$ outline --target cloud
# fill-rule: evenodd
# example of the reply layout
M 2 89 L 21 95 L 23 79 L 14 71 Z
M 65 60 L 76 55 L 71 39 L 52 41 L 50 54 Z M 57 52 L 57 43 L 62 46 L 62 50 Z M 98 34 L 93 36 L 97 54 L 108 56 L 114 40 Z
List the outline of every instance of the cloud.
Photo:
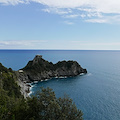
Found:
M 73 14 L 64 16 L 66 18 L 76 18 L 80 16 L 81 15 L 76 14 Z
M 94 18 L 86 19 L 85 22 L 98 23 L 106 23 L 113 24 L 111 23 L 120 24 L 120 15 L 110 15 L 108 16 L 104 16 L 96 18 Z
M 27 1 L 21 0 L 0 0 L 0 3 L 4 5 L 16 5 L 22 3 L 27 3 Z
M 22 41 L 18 40 L 20 41 L 16 40 L 8 40 L 10 41 L 6 40 L 4 41 L 0 41 L 0 49 L 5 48 L 12 48 L 10 49 L 15 48 L 19 48 L 17 49 L 22 48 L 29 48 L 34 47 L 45 43 L 48 41 L 36 40 L 20 40 Z
M 98 45 L 103 46 L 107 46 L 105 45 L 110 46 L 115 45 L 116 47 L 116 45 L 120 46 L 120 42 L 90 42 L 86 41 L 88 42 L 82 41 L 71 41 L 71 43 L 75 44 L 88 45 L 95 45 L 100 46 Z
M 45 5 L 49 7 L 58 8 L 65 8 L 80 9 L 88 12 L 88 11 L 90 12 L 94 10 L 95 11 L 106 13 L 120 13 L 120 1 L 118 0 L 69 0 L 69 2 L 66 0 L 0 0 L 0 3 L 7 4 L 16 4 L 20 3 L 33 2 L 39 3 Z
M 28 1 L 32 1 L 48 6 L 48 7 L 63 8 L 74 8 L 72 9 L 78 8 L 86 10 L 92 10 L 105 13 L 120 13 L 120 6 L 119 8 L 120 4 L 120 1 L 118 0 L 113 0 L 115 1 L 111 0 L 69 0 L 69 2 L 66 0 L 30 0 Z M 87 9 L 88 8 L 90 9 Z
M 6 41 L 8 40 L 4 41 L 0 41 L 0 49 L 32 49 L 30 48 L 35 49 L 70 49 L 77 50 L 75 49 L 82 50 L 94 50 L 92 49 L 97 50 L 119 50 L 120 46 L 120 42 L 113 42 L 107 41 L 109 42 L 100 41 L 102 42 L 86 41 L 74 41 L 70 40 L 68 43 L 68 41 L 58 40 L 60 41 L 56 40 L 51 41 L 35 40 L 20 40 L 22 41 L 14 40 Z M 47 41 L 47 45 L 46 43 Z
M 89 19 L 84 21 L 87 21 L 85 22 L 97 23 L 108 23 L 108 21 L 104 19 Z
M 68 21 L 64 21 L 65 24 L 69 25 L 73 25 L 74 23 L 75 22 Z
M 53 13 L 61 15 L 66 14 L 72 13 L 71 9 L 67 9 L 55 8 L 46 8 L 41 10 L 48 13 Z
M 66 0 L 0 0 L 0 3 L 6 5 L 14 5 L 22 3 L 22 4 L 27 3 L 35 2 L 36 3 L 42 4 L 45 7 L 41 10 L 48 13 L 57 14 L 64 18 L 69 19 L 73 18 L 75 19 L 79 17 L 85 21 L 85 22 L 106 23 L 114 23 L 116 20 L 119 24 L 120 22 L 119 18 L 120 12 L 120 1 L 118 0 L 68 0 L 70 1 Z M 111 16 L 114 18 L 116 19 L 112 19 Z M 118 15 L 118 16 L 116 15 L 117 13 Z
M 44 5 L 45 5 L 46 9 L 47 12 L 52 13 L 50 12 L 61 15 L 61 17 L 68 19 L 75 18 L 73 19 L 79 18 L 85 21 L 85 22 L 100 23 L 116 23 L 117 20 L 117 23 L 120 23 L 119 17 L 120 13 L 120 1 L 118 0 L 69 0 L 69 2 L 66 0 L 34 0 L 30 0 Z M 119 15 L 116 15 L 117 14 Z
M 71 41 L 72 46 L 76 46 L 75 47 L 74 49 L 78 48 L 77 49 L 79 48 L 85 50 L 119 50 L 120 46 L 120 42 L 109 42 L 111 41 L 107 42 L 102 42 L 104 41 L 99 42 L 89 41 L 91 42 L 87 41 Z

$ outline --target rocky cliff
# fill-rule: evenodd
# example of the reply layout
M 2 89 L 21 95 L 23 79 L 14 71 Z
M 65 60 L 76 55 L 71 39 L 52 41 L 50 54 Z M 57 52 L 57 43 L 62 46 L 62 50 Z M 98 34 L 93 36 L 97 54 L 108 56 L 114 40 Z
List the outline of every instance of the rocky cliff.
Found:
M 76 76 L 82 73 L 87 73 L 87 70 L 82 68 L 76 61 L 59 61 L 58 63 L 54 64 L 51 62 L 49 62 L 43 59 L 41 55 L 36 55 L 34 59 L 33 60 L 28 62 L 28 63 L 23 69 L 19 70 L 19 79 L 22 81 L 30 82 L 33 81 L 38 81 L 48 79 L 55 77 L 65 77 Z

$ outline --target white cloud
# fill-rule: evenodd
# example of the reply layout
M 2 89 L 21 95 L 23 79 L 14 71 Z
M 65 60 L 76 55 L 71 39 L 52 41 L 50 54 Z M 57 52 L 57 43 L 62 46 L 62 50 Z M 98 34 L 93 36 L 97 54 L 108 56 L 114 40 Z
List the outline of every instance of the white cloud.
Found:
M 98 19 L 100 18 L 96 19 L 89 19 L 85 20 L 86 22 L 97 23 L 108 23 L 108 21 L 104 19 Z
M 66 14 L 72 13 L 71 9 L 67 9 L 55 8 L 54 7 L 52 8 L 53 7 L 49 8 L 42 9 L 42 11 L 50 13 L 53 13 L 61 15 Z
M 75 18 L 81 16 L 77 14 L 72 14 L 64 16 L 66 18 Z
M 4 5 L 15 5 L 21 3 L 26 3 L 28 1 L 22 0 L 0 0 L 0 3 Z
M 111 41 L 107 42 L 99 42 L 89 41 L 91 42 L 87 41 L 71 41 L 72 46 L 76 46 L 75 47 L 74 49 L 78 48 L 76 49 L 80 48 L 78 49 L 89 50 L 119 50 L 120 46 L 120 42 L 109 42 Z
M 45 5 L 49 7 L 58 8 L 70 8 L 77 9 L 89 12 L 94 11 L 96 11 L 106 13 L 120 13 L 120 1 L 118 0 L 68 0 L 70 1 L 66 0 L 0 0 L 0 3 L 7 4 L 15 4 L 22 3 L 31 2 L 35 2 Z
M 74 24 L 74 22 L 68 21 L 64 21 L 65 24 L 72 25 Z
M 107 45 L 108 46 L 116 45 L 120 46 L 120 42 L 92 42 L 86 41 L 88 42 L 82 41 L 71 41 L 71 43 L 75 44 L 88 45 L 95 45 L 100 46 L 98 45 L 105 46 Z
M 30 0 L 28 1 L 32 1 L 40 3 L 44 5 L 46 5 L 50 7 L 61 8 L 71 8 L 76 9 L 74 8 L 79 8 L 83 7 L 84 10 L 90 10 L 90 11 L 92 10 L 105 13 L 120 13 L 120 6 L 119 8 L 120 4 L 120 1 L 118 0 L 68 0 L 70 1 L 66 0 Z M 90 9 L 87 9 L 88 8 Z
M 46 11 L 50 13 L 54 13 L 58 14 L 67 19 L 72 18 L 77 18 L 79 17 L 87 22 L 100 23 L 117 23 L 115 22 L 116 20 L 118 24 L 119 22 L 120 24 L 119 16 L 116 15 L 117 14 L 119 15 L 120 13 L 120 1 L 118 0 L 68 0 L 70 1 L 66 0 L 30 0 L 36 2 L 37 2 L 46 6 L 47 10 Z M 49 9 L 53 8 L 52 9 L 52 10 Z M 68 11 L 70 10 L 71 12 Z
M 79 17 L 83 19 L 88 22 L 106 23 L 106 22 L 110 23 L 111 22 L 116 22 L 114 21 L 120 22 L 119 17 L 120 16 L 116 16 L 116 14 L 120 15 L 120 0 L 0 0 L 0 3 L 6 5 L 10 5 L 8 4 L 15 5 L 21 3 L 28 3 L 35 2 L 44 5 L 44 9 L 42 9 L 42 11 L 50 13 L 58 14 L 67 19 L 70 18 L 75 18 Z M 107 17 L 105 19 L 101 18 L 103 17 Z M 112 16 L 114 19 L 111 18 L 111 13 L 112 15 Z
M 111 23 L 120 24 L 120 15 L 112 15 L 110 16 L 103 16 L 96 18 L 94 18 L 86 19 L 85 22 L 98 23 L 106 23 L 113 24 Z
M 15 48 L 25 48 L 34 47 L 45 43 L 48 41 L 38 40 L 20 40 L 22 41 L 18 40 L 8 40 L 10 41 L 6 40 L 4 41 L 0 41 L 0 49 L 3 48 L 12 48 L 10 49 Z
M 15 40 L 10 40 L 12 41 L 0 41 L 0 49 L 32 49 L 30 48 L 35 49 L 70 49 L 77 50 L 75 49 L 82 50 L 94 50 L 92 49 L 97 50 L 119 50 L 120 46 L 120 42 L 116 41 L 117 42 L 113 42 L 107 41 L 109 42 L 100 41 L 102 42 L 86 41 L 75 41 L 69 40 L 69 42 L 65 40 L 66 41 L 60 40 L 46 41 L 40 40 L 23 40 L 19 41 Z M 47 42 L 47 45 L 46 43 Z

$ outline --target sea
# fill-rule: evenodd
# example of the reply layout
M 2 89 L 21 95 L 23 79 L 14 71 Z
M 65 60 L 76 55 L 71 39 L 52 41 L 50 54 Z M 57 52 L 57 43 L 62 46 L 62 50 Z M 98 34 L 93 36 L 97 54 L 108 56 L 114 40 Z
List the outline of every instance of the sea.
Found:
M 73 60 L 78 62 L 82 67 L 87 69 L 88 73 L 84 75 L 80 75 L 75 77 L 63 78 L 55 78 L 33 84 L 33 86 L 31 90 L 31 95 L 35 95 L 36 92 L 40 90 L 40 87 L 49 87 L 53 89 L 55 91 L 56 97 L 61 97 L 65 95 L 63 94 L 67 94 L 70 98 L 72 98 L 78 109 L 82 110 L 84 120 L 120 120 L 120 51 L 108 51 L 100 50 L 102 51 L 92 50 L 0 50 L 0 61 L 4 66 L 8 68 L 12 68 L 14 70 L 18 70 L 26 66 L 27 63 L 35 57 L 35 55 L 42 55 L 44 59 L 49 61 L 50 62 L 57 63 L 58 61 L 67 60 Z

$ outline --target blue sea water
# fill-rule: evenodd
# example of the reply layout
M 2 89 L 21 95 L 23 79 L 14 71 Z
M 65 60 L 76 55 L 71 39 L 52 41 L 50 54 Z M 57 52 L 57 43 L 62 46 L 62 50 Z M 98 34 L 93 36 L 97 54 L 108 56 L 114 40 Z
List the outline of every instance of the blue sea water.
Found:
M 83 111 L 84 115 L 83 114 L 84 120 L 120 120 L 120 51 L 95 51 L 81 50 L 79 51 L 75 50 L 71 51 L 57 50 L 0 50 L 0 62 L 5 66 L 9 68 L 10 66 L 13 70 L 17 70 L 24 67 L 27 63 L 28 61 L 33 59 L 37 53 L 38 54 L 43 55 L 43 58 L 54 63 L 55 63 L 61 60 L 76 60 L 82 67 L 87 69 L 89 72 L 85 75 L 75 77 L 60 79 L 52 79 L 47 81 L 39 82 L 36 85 L 35 83 L 32 89 L 33 94 L 40 89 L 41 86 L 45 87 L 49 87 L 53 89 L 55 92 L 57 97 L 61 97 L 65 94 L 69 95 L 73 100 L 77 106 L 77 107 Z

